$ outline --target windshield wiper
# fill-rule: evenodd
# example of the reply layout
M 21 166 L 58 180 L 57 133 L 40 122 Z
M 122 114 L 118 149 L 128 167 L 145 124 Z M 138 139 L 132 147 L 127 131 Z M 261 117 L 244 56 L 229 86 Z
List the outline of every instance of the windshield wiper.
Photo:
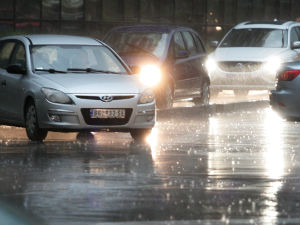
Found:
M 68 73 L 65 71 L 57 70 L 52 68 L 46 69 L 42 69 L 36 68 L 35 71 L 43 71 L 51 73 Z
M 81 72 L 96 73 L 105 73 L 110 74 L 108 73 L 116 74 L 120 74 L 120 72 L 110 71 L 103 70 L 99 70 L 91 68 L 68 68 L 67 71 L 76 72 Z

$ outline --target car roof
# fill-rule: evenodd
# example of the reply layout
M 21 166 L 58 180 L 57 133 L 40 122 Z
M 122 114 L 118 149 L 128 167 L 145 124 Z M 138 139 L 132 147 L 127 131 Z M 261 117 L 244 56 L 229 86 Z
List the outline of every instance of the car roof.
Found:
M 247 21 L 239 24 L 234 27 L 234 29 L 239 29 L 256 28 L 263 28 L 280 29 L 287 29 L 292 25 L 300 25 L 300 23 L 293 21 L 281 21 L 275 20 L 273 21 Z
M 61 45 L 101 45 L 101 43 L 97 40 L 92 38 L 79 36 L 67 35 L 61 35 L 41 34 L 34 34 L 32 35 L 21 35 L 15 36 L 5 37 L 5 39 L 24 38 L 26 38 L 34 45 L 52 45 L 56 44 Z
M 141 32 L 145 31 L 154 32 L 169 33 L 175 30 L 181 29 L 194 30 L 188 27 L 184 27 L 171 25 L 137 25 L 135 26 L 123 26 L 114 28 L 109 32 L 133 32 L 131 31 Z

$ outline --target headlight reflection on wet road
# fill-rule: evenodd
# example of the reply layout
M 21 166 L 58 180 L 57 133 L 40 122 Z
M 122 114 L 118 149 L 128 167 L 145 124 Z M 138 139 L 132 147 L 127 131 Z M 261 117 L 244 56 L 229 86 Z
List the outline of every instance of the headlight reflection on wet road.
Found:
M 282 118 L 275 112 L 268 108 L 266 114 L 264 121 L 264 130 L 266 149 L 264 153 L 265 168 L 265 172 L 267 177 L 272 180 L 269 184 L 264 191 L 264 195 L 268 198 L 265 201 L 266 208 L 264 209 L 262 213 L 264 216 L 263 222 L 275 224 L 279 213 L 277 209 L 278 204 L 277 199 L 277 194 L 280 190 L 282 186 L 282 180 L 281 180 L 284 176 L 285 168 L 284 143 L 283 137 L 284 125 Z

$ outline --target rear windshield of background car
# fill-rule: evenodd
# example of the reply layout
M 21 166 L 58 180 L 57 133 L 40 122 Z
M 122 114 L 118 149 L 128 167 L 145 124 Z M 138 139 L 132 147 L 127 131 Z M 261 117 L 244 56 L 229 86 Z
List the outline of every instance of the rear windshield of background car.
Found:
M 254 28 L 248 29 L 250 28 L 246 29 L 233 29 L 227 36 L 223 41 L 220 46 L 221 47 L 254 47 L 277 48 L 286 48 L 288 43 L 288 37 L 287 39 L 288 34 L 287 30 L 277 29 Z

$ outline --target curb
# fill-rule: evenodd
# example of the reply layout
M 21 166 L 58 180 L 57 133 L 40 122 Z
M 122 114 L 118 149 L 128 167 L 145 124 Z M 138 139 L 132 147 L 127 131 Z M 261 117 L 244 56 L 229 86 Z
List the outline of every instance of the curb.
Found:
M 266 107 L 270 105 L 269 101 L 267 100 L 256 100 L 258 101 L 239 102 L 235 103 L 221 104 L 214 104 L 206 106 L 184 107 L 180 107 L 171 109 L 161 110 L 157 110 L 157 119 L 180 115 L 188 114 L 188 117 L 194 116 L 198 116 L 202 114 L 210 114 L 225 113 L 229 113 L 238 111 L 243 110 L 249 110 Z

